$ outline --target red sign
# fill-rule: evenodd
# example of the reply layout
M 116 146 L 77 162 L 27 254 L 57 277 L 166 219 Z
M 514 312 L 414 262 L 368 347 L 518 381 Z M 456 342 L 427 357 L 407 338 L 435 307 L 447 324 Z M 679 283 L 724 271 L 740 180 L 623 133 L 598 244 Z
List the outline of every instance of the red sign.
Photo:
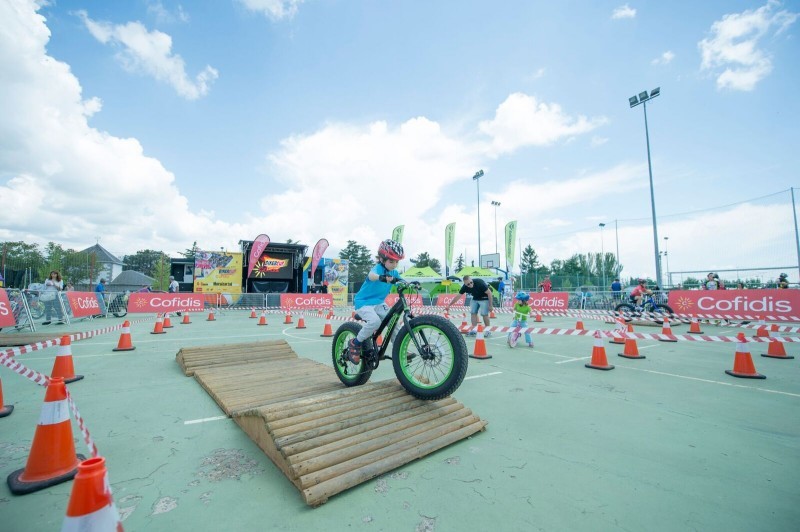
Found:
M 564 311 L 568 309 L 569 292 L 529 292 L 531 297 L 528 303 L 532 310 L 547 311 Z
M 415 307 L 419 307 L 423 306 L 423 300 L 419 293 L 415 293 L 411 294 L 407 294 L 405 297 L 406 301 L 410 306 Z M 386 304 L 391 307 L 398 301 L 399 297 L 398 293 L 389 293 L 385 299 Z
M 456 293 L 452 294 L 441 294 L 437 296 L 436 301 L 436 306 L 445 306 L 449 304 L 457 298 L 462 297 L 462 294 Z M 453 306 L 465 306 L 466 298 L 462 298 L 462 302 L 457 303 Z
M 800 291 L 796 290 L 761 289 L 753 290 L 707 290 L 673 291 L 669 293 L 668 305 L 678 314 L 708 314 L 738 316 L 757 316 L 782 318 L 786 319 L 792 316 L 800 316 Z
M 127 309 L 129 313 L 147 313 L 151 312 L 160 313 L 183 311 L 201 311 L 204 309 L 203 294 L 173 293 L 132 293 L 129 297 Z
M 9 299 L 5 289 L 0 289 L 0 327 L 14 326 L 16 324 Z
M 105 305 L 100 294 L 92 292 L 71 292 L 65 292 L 68 303 L 74 317 L 83 317 L 92 316 L 105 313 Z
M 333 306 L 333 294 L 287 294 L 285 293 L 280 295 L 280 303 L 281 309 L 331 309 Z

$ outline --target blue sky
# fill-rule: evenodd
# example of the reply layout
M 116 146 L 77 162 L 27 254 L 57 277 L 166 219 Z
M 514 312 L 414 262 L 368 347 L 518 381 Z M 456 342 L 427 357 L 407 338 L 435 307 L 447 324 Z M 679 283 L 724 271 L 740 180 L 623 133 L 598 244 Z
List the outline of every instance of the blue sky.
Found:
M 134 0 L 128 2 L 12 0 L 1 5 L 0 105 L 6 118 L 0 124 L 0 199 L 7 207 L 0 215 L 0 240 L 54 241 L 79 249 L 99 242 L 119 255 L 150 247 L 174 254 L 195 242 L 206 249 L 236 248 L 237 241 L 265 232 L 276 242 L 292 238 L 312 246 L 322 236 L 330 240 L 330 256 L 352 239 L 374 248 L 398 224 L 406 225 L 404 243 L 412 256 L 425 250 L 442 260 L 444 225 L 456 221 L 456 254 L 477 257 L 476 186 L 470 177 L 481 168 L 481 251 L 494 251 L 494 199 L 500 235 L 507 220 L 518 220 L 519 243 L 533 246 L 546 262 L 578 252 L 599 251 L 598 223 L 605 222 L 605 252 L 614 246 L 613 221 L 639 219 L 620 224 L 620 258 L 628 275 L 653 275 L 654 261 L 642 107 L 628 108 L 628 96 L 660 86 L 663 94 L 648 106 L 656 203 L 660 238 L 669 234 L 670 259 L 680 270 L 796 264 L 790 213 L 767 200 L 670 220 L 668 215 L 734 203 L 797 186 L 798 60 L 798 3 L 777 1 L 645 2 L 406 2 L 231 0 L 185 2 Z

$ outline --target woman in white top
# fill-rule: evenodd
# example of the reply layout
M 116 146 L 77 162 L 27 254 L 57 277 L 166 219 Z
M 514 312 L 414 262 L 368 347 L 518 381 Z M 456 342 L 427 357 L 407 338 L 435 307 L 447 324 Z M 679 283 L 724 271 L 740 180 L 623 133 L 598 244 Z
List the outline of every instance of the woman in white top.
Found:
M 63 282 L 60 274 L 57 270 L 53 270 L 44 284 L 45 287 L 39 298 L 45 303 L 45 320 L 42 325 L 47 325 L 51 323 L 51 315 L 54 314 L 58 317 L 58 323 L 64 323 L 63 318 L 60 301 L 58 300 L 59 292 L 63 290 Z

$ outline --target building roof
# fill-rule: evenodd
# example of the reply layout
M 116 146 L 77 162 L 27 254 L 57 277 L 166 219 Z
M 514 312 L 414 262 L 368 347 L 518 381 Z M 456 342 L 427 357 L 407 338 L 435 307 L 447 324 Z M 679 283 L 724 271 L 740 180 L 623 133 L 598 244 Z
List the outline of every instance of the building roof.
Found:
M 103 248 L 99 243 L 92 246 L 81 251 L 80 253 L 95 254 L 97 258 L 97 262 L 104 263 L 110 263 L 122 265 L 123 263 L 120 259 L 116 257 L 104 248 Z
M 119 286 L 123 285 L 128 286 L 142 286 L 144 285 L 151 286 L 155 280 L 155 279 L 137 271 L 131 270 L 127 270 L 122 272 L 109 283 L 110 285 Z

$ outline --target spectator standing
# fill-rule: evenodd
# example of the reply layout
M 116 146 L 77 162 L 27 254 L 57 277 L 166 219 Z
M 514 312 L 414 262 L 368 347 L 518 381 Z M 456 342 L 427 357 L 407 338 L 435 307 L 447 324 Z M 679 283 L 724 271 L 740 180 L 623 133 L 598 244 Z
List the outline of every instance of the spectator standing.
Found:
M 44 290 L 40 296 L 40 300 L 44 301 L 45 309 L 45 321 L 41 324 L 48 325 L 51 323 L 51 316 L 54 315 L 58 318 L 57 324 L 64 324 L 60 301 L 58 298 L 59 294 L 63 289 L 63 282 L 60 274 L 57 270 L 53 270 L 44 284 Z
M 179 291 L 179 283 L 175 280 L 174 276 L 169 276 L 169 281 L 168 292 L 171 293 L 178 293 Z M 179 311 L 175 314 L 179 316 L 183 315 Z
M 104 296 L 105 292 L 105 284 L 106 282 L 104 278 L 101 278 L 95 288 L 95 292 L 100 294 Z
M 780 289 L 788 289 L 789 286 L 788 277 L 786 273 L 781 273 L 778 279 L 777 284 L 777 288 Z
M 506 285 L 503 279 L 503 277 L 498 277 L 498 288 L 497 286 L 498 294 L 498 298 L 500 306 L 501 307 L 503 307 L 503 302 L 505 294 L 505 289 Z
M 478 313 L 482 315 L 485 327 L 490 327 L 490 321 L 489 314 L 493 308 L 492 303 L 492 293 L 487 283 L 480 279 L 473 279 L 469 275 L 463 277 L 463 284 L 459 291 L 458 295 L 449 302 L 445 307 L 448 312 L 453 304 L 460 299 L 460 295 L 468 293 L 472 294 L 472 299 L 470 308 L 472 329 L 468 334 L 475 335 L 478 322 Z M 490 336 L 490 332 L 486 332 L 486 337 Z
M 620 280 L 617 278 L 615 278 L 610 287 L 611 288 L 612 296 L 614 300 L 621 300 L 621 294 L 622 286 Z
M 703 288 L 707 290 L 715 290 L 720 289 L 720 284 L 718 280 L 718 276 L 711 272 L 707 274 L 707 278 L 704 284 L 703 283 Z
M 552 289 L 552 283 L 549 275 L 546 275 L 544 279 L 539 283 L 539 287 L 540 291 L 545 292 L 550 292 Z

